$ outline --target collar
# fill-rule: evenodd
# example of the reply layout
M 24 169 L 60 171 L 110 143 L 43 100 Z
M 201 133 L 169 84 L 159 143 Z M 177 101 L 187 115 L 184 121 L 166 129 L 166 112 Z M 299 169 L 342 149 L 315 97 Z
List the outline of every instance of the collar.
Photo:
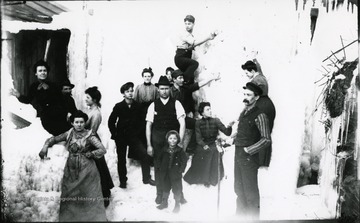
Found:
M 256 103 L 253 104 L 253 105 L 246 107 L 245 106 L 243 113 L 244 111 L 244 115 L 248 113 L 254 109 L 256 107 Z
M 44 81 L 45 82 L 39 82 L 39 84 L 37 88 L 37 90 L 41 90 L 42 89 L 47 90 L 49 88 L 49 84 Z
M 143 84 L 146 86 L 151 86 L 153 84 L 151 82 L 147 83 L 144 82 Z
M 168 100 L 169 102 L 170 97 L 169 97 L 166 99 L 160 98 L 161 101 L 164 105 L 167 104 Z
M 176 92 L 180 92 L 180 89 L 176 88 L 174 85 L 171 87 L 171 91 L 172 93 Z
M 178 146 L 173 147 L 175 148 L 170 148 L 168 145 L 167 152 L 171 154 L 177 152 L 181 150 L 182 149 Z

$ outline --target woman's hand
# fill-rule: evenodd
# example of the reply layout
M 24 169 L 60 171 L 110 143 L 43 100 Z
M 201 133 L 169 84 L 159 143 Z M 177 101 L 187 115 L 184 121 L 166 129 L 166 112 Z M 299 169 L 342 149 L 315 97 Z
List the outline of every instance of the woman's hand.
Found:
M 44 148 L 40 151 L 39 155 L 41 159 L 44 159 L 47 155 L 48 149 L 46 148 Z
M 86 152 L 85 155 L 86 157 L 90 159 L 90 158 L 94 157 L 93 153 L 91 152 Z
M 204 150 L 208 150 L 210 147 L 207 145 L 206 144 L 203 148 Z

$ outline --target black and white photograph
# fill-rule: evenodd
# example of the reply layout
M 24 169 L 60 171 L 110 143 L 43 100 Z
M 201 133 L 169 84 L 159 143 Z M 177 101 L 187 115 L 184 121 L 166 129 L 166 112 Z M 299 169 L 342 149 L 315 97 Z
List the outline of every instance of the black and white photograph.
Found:
M 1 8 L 1 222 L 239 222 L 302 222 L 325 221 L 348 223 L 360 221 L 360 116 L 358 111 L 360 99 L 358 0 L 238 0 L 168 0 L 12 1 L 2 0 Z

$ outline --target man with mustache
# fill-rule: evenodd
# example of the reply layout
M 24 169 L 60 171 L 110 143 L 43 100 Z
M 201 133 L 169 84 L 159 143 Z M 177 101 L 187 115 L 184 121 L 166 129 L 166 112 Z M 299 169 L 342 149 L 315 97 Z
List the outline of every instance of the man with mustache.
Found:
M 240 214 L 246 218 L 257 220 L 259 218 L 260 208 L 260 200 L 257 177 L 258 175 L 259 162 L 262 158 L 260 152 L 266 149 L 268 149 L 271 144 L 271 140 L 269 122 L 268 118 L 264 111 L 257 107 L 256 103 L 262 93 L 262 89 L 257 85 L 249 81 L 244 87 L 244 101 L 245 107 L 240 116 L 236 137 L 234 141 L 235 147 L 234 174 L 234 188 L 237 195 L 237 206 L 236 213 Z
M 274 121 L 276 116 L 276 110 L 274 105 L 272 101 L 268 95 L 269 88 L 267 80 L 263 73 L 259 69 L 260 65 L 255 58 L 254 60 L 255 62 L 251 61 L 247 61 L 246 63 L 241 66 L 244 71 L 250 82 L 254 83 L 262 89 L 262 93 L 256 103 L 256 106 L 260 109 L 264 111 L 267 116 L 269 120 L 269 124 L 270 132 L 271 133 L 274 125 Z M 272 148 L 270 144 L 269 148 L 259 151 L 259 165 L 267 167 L 269 166 L 272 152 Z

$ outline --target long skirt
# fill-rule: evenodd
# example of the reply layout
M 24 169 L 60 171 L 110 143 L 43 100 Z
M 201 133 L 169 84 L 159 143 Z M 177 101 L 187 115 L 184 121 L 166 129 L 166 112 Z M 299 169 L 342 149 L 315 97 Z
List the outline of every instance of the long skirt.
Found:
M 111 193 L 110 191 L 114 186 L 109 170 L 104 156 L 99 159 L 95 160 L 96 165 L 98 169 L 100 175 L 102 191 L 104 198 L 109 198 Z
M 72 154 L 70 153 L 65 166 L 62 184 L 62 191 L 60 199 L 60 207 L 59 220 L 60 222 L 67 221 L 106 221 L 106 216 L 102 192 L 101 189 L 100 176 L 94 160 L 93 159 L 89 159 L 82 154 Z
M 193 155 L 191 166 L 184 176 L 185 181 L 190 184 L 210 184 L 214 186 L 218 184 L 219 175 L 220 173 L 220 181 L 224 175 L 224 171 L 221 154 L 217 150 L 216 145 L 217 144 L 213 143 L 208 146 L 211 147 L 207 150 L 204 150 L 201 146 L 197 146 L 194 156 Z

